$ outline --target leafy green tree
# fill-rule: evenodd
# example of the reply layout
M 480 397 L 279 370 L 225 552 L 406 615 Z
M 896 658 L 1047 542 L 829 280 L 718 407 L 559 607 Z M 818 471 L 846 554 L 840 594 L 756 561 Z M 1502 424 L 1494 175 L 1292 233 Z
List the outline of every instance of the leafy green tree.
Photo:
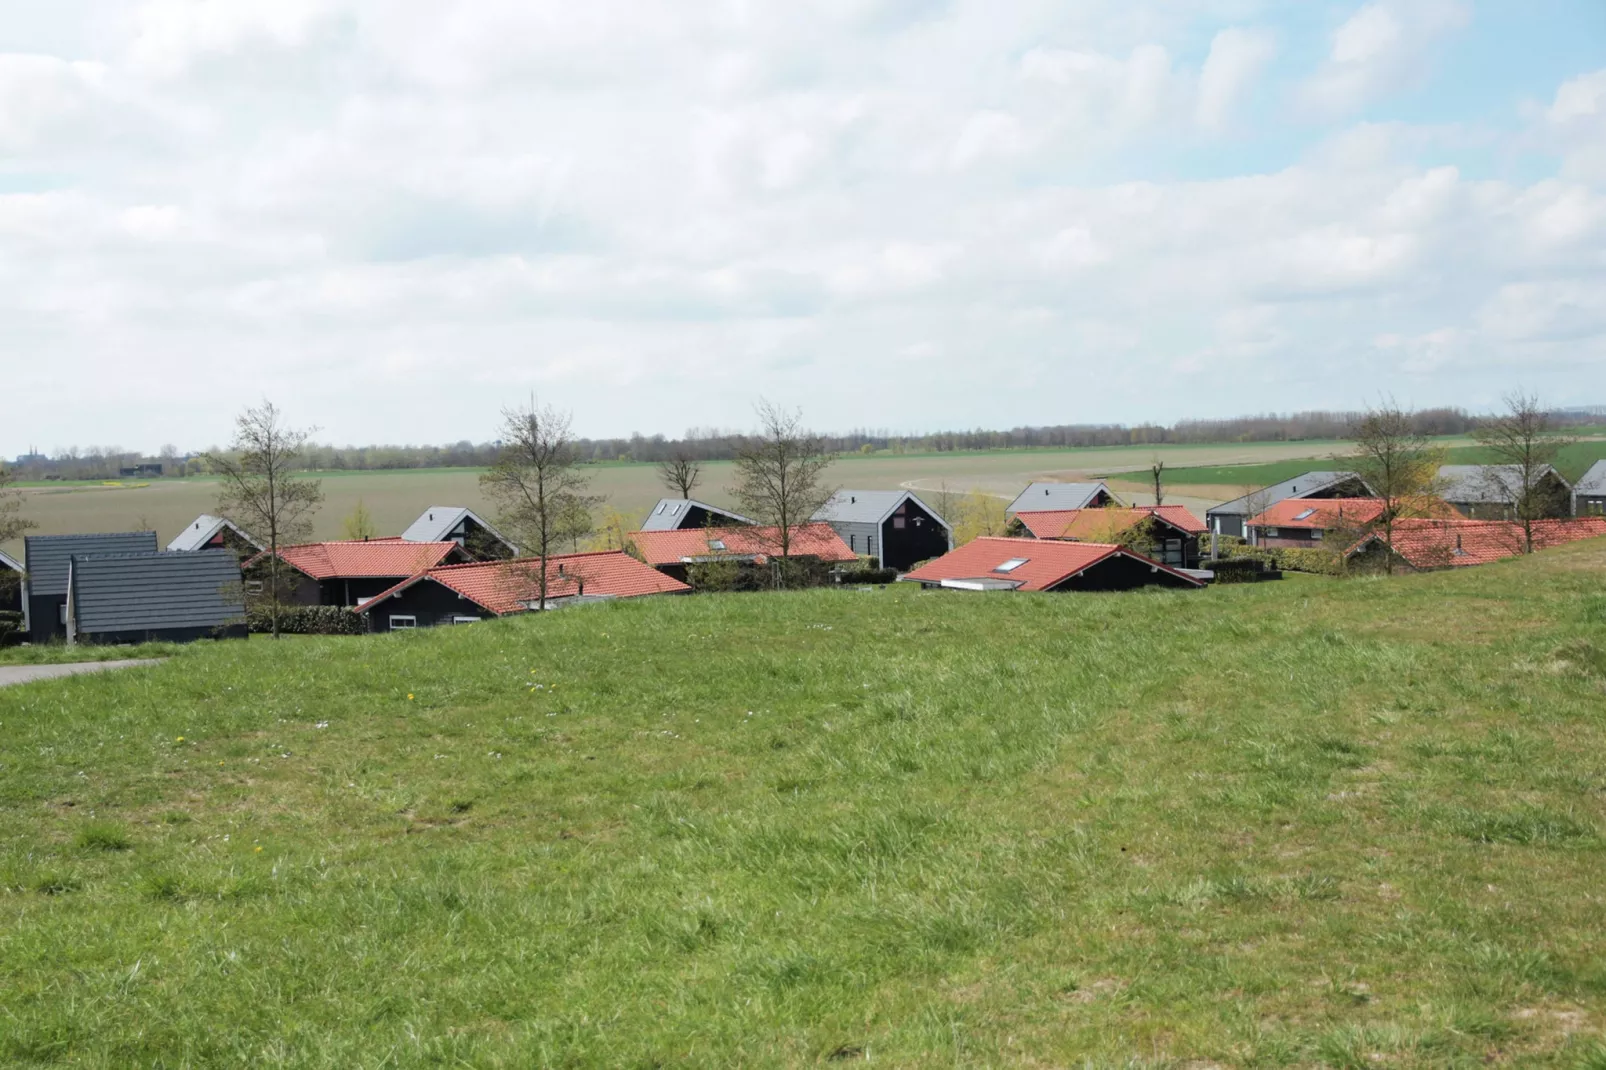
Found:
M 370 513 L 367 509 L 363 500 L 360 497 L 353 510 L 343 521 L 343 533 L 346 539 L 356 541 L 372 539 L 378 533 Z

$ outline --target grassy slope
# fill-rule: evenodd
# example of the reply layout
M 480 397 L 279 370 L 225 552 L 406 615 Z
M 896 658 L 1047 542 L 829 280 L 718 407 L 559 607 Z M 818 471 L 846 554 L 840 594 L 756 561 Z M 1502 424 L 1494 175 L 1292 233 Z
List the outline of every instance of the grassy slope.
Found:
M 751 1065 L 808 1063 L 861 1051 L 892 1066 L 1193 1059 L 1260 1065 L 1474 1065 L 1485 1059 L 1575 1066 L 1606 1019 L 1602 914 L 1606 545 L 1585 544 L 1464 574 L 1121 596 L 969 596 L 904 590 L 668 599 L 387 639 L 208 645 L 140 674 L 79 678 L 0 692 L 0 1062 L 84 1065 Z

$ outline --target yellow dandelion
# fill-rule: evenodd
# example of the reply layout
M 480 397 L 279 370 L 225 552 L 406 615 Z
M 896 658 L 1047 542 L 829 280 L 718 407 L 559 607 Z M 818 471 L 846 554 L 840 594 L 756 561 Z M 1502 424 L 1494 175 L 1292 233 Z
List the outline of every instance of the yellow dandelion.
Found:
M 254 853 L 262 853 L 263 848 L 259 845 L 254 848 Z
M 414 699 L 414 693 L 408 693 L 407 698 L 410 701 Z
M 176 743 L 182 743 L 185 741 L 185 737 L 179 735 L 176 739 Z

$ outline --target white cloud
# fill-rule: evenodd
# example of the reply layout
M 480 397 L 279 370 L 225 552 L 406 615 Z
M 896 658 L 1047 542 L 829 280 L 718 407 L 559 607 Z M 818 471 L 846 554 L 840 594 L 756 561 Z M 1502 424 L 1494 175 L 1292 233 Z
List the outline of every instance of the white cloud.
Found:
M 1425 78 L 1431 58 L 1430 47 L 1441 36 L 1466 24 L 1470 13 L 1460 0 L 1376 0 L 1361 7 L 1334 31 L 1328 60 L 1304 85 L 1305 102 L 1321 113 L 1342 114 L 1353 112 L 1394 91 Z
M 1219 130 L 1228 125 L 1233 114 L 1276 51 L 1275 38 L 1266 31 L 1232 27 L 1216 33 L 1201 73 L 1195 115 L 1199 125 L 1208 130 Z
M 1532 109 L 1530 128 L 1502 140 L 1475 140 L 1455 119 L 1318 127 L 1319 144 L 1290 149 L 1282 109 L 1250 100 L 1320 99 L 1325 114 L 1383 101 L 1417 75 L 1420 52 L 1460 18 L 1459 7 L 1378 2 L 1357 12 L 1332 39 L 1313 89 L 1273 64 L 1296 29 L 1246 25 L 1241 4 L 836 0 L 822 7 L 638 0 L 164 0 L 91 26 L 16 31 L 17 53 L 0 56 L 0 317 L 27 360 L 7 385 L 39 401 L 0 427 L 0 453 L 61 435 L 47 400 L 133 363 L 173 387 L 142 392 L 137 406 L 98 384 L 72 403 L 93 436 L 139 442 L 185 426 L 201 441 L 224 436 L 230 412 L 260 388 L 236 370 L 258 361 L 318 375 L 298 417 L 352 439 L 481 436 L 507 390 L 539 389 L 574 408 L 586 433 L 737 424 L 758 392 L 801 404 L 827 427 L 889 422 L 884 399 L 898 396 L 918 426 L 1181 417 L 1367 399 L 1359 393 L 1401 375 L 1443 390 L 1431 401 L 1497 395 L 1530 366 L 1573 368 L 1601 356 L 1606 327 L 1591 294 L 1606 291 L 1606 167 L 1591 169 L 1604 98 L 1599 74 L 1579 76 Z M 1486 157 L 1521 158 L 1523 182 L 1486 177 Z M 979 362 L 1017 389 L 977 390 Z M 52 54 L 39 41 L 85 41 L 75 54 Z

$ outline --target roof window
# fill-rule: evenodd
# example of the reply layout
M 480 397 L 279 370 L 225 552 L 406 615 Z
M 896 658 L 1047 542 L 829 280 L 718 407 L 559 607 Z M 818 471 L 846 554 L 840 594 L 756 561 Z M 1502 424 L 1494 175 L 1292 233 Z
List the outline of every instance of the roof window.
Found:
M 993 569 L 992 571 L 999 573 L 1010 573 L 1027 563 L 1029 559 L 1023 558 L 1011 558 Z
M 722 551 L 727 548 L 725 542 L 720 539 L 713 539 L 708 542 L 709 549 L 718 551 Z
M 1314 508 L 1307 508 L 1296 515 L 1293 519 L 1296 521 L 1300 521 L 1305 520 L 1314 515 L 1318 511 Z

